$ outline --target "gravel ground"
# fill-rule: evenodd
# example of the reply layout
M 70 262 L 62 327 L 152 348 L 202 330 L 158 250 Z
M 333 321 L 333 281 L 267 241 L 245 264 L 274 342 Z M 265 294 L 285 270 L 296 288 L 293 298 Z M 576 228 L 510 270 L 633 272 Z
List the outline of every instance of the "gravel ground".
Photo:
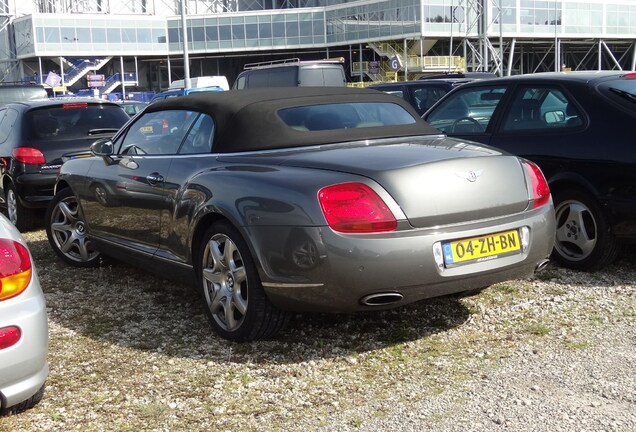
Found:
M 199 431 L 358 431 L 636 431 L 636 250 L 628 250 L 617 264 L 594 274 L 574 272 L 551 265 L 532 280 L 500 283 L 473 297 L 443 297 L 387 312 L 350 315 L 297 315 L 278 339 L 238 345 L 216 337 L 210 330 L 198 299 L 191 288 L 160 279 L 118 262 L 95 270 L 68 268 L 53 256 L 42 230 L 25 235 L 36 261 L 47 300 L 50 334 L 50 375 L 43 401 L 33 409 L 0 419 L 0 431 Z

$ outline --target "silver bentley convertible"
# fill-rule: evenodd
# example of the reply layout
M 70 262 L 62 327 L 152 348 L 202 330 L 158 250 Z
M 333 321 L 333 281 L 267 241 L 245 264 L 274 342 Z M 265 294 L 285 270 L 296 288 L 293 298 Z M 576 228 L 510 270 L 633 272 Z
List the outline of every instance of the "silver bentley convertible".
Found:
M 539 167 L 528 161 L 473 142 L 448 138 L 422 120 L 410 105 L 396 97 L 372 90 L 341 88 L 278 88 L 198 94 L 156 102 L 132 119 L 112 138 L 93 143 L 91 157 L 64 162 L 57 181 L 55 197 L 47 209 L 46 228 L 50 244 L 59 257 L 72 266 L 94 266 L 110 256 L 180 280 L 191 280 L 200 293 L 213 328 L 224 338 L 241 341 L 272 337 L 284 327 L 292 311 L 350 312 L 388 309 L 435 296 L 481 289 L 500 281 L 527 277 L 545 266 L 554 242 L 555 220 L 549 188 Z

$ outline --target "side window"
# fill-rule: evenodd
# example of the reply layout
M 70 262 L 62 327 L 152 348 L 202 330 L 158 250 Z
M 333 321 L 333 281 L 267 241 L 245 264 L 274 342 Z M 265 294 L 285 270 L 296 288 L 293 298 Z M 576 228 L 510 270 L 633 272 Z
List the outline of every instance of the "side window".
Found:
M 201 114 L 194 123 L 179 152 L 179 154 L 187 154 L 208 153 L 211 151 L 214 134 L 214 123 L 211 117 L 206 114 Z
M 11 131 L 14 122 L 11 120 L 11 116 L 7 116 L 8 109 L 0 110 L 0 144 L 4 143 L 7 139 Z
M 458 133 L 483 133 L 489 125 L 491 118 L 507 89 L 505 86 L 487 86 L 489 87 L 469 88 L 463 89 L 458 91 L 447 99 L 434 110 L 426 119 L 429 124 L 449 134 Z
M 417 89 L 413 92 L 416 105 L 416 107 L 422 114 L 426 111 L 436 102 L 443 96 L 448 92 L 442 88 L 438 87 L 427 86 L 422 88 Z
M 507 132 L 521 130 L 550 130 L 556 128 L 573 128 L 583 125 L 584 118 L 574 103 L 561 91 L 557 89 L 544 87 L 526 87 L 519 90 L 513 98 L 503 123 L 502 131 Z
M 380 103 L 360 102 L 304 106 L 281 109 L 278 114 L 282 121 L 294 130 L 305 132 L 321 131 L 354 128 L 373 127 L 392 125 L 405 125 L 415 123 L 415 120 L 411 114 L 398 104 L 382 102 Z
M 121 154 L 144 154 L 153 155 L 176 154 L 184 138 L 189 131 L 190 127 L 197 117 L 197 113 L 184 110 L 166 110 L 142 114 L 130 127 L 124 137 L 116 143 Z

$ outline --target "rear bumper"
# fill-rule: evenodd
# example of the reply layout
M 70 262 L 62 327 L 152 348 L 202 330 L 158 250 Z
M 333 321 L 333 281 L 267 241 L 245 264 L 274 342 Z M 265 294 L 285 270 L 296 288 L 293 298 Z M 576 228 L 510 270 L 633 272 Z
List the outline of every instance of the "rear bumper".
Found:
M 250 230 L 249 237 L 256 243 L 255 250 L 267 251 L 258 258 L 263 265 L 261 277 L 268 298 L 280 308 L 296 311 L 335 312 L 350 312 L 392 308 L 428 298 L 481 288 L 503 281 L 528 277 L 549 257 L 554 243 L 555 222 L 553 207 L 548 205 L 528 213 L 466 225 L 429 229 L 414 229 L 374 235 L 342 235 L 324 228 L 287 229 L 283 228 Z M 516 229 L 526 225 L 530 231 L 529 245 L 524 253 L 451 268 L 439 268 L 432 253 L 436 243 L 454 239 L 474 237 L 496 232 Z M 360 303 L 365 296 L 384 293 L 398 293 L 402 300 L 393 303 L 370 306 Z
M 0 402 L 3 408 L 10 407 L 30 398 L 42 387 L 48 375 L 47 355 L 48 351 L 48 328 L 45 303 L 39 284 L 34 282 L 23 294 L 18 297 L 0 302 L 0 328 L 11 326 L 17 326 L 21 331 L 21 338 L 16 345 L 0 350 Z M 32 280 L 37 281 L 37 274 Z
M 45 208 L 54 196 L 54 188 L 57 176 L 57 172 L 53 173 L 37 174 L 23 174 L 13 179 L 20 202 L 24 207 L 33 208 Z

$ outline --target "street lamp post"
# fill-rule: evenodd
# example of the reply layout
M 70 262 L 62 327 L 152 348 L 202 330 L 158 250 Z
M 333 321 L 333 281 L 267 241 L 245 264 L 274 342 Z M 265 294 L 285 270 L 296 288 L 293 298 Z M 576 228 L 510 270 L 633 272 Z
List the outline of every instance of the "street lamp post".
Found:
M 182 33 L 183 52 L 184 70 L 184 87 L 187 89 L 191 88 L 190 75 L 189 61 L 188 44 L 187 32 L 186 21 L 186 7 L 185 0 L 180 0 L 181 11 Z

